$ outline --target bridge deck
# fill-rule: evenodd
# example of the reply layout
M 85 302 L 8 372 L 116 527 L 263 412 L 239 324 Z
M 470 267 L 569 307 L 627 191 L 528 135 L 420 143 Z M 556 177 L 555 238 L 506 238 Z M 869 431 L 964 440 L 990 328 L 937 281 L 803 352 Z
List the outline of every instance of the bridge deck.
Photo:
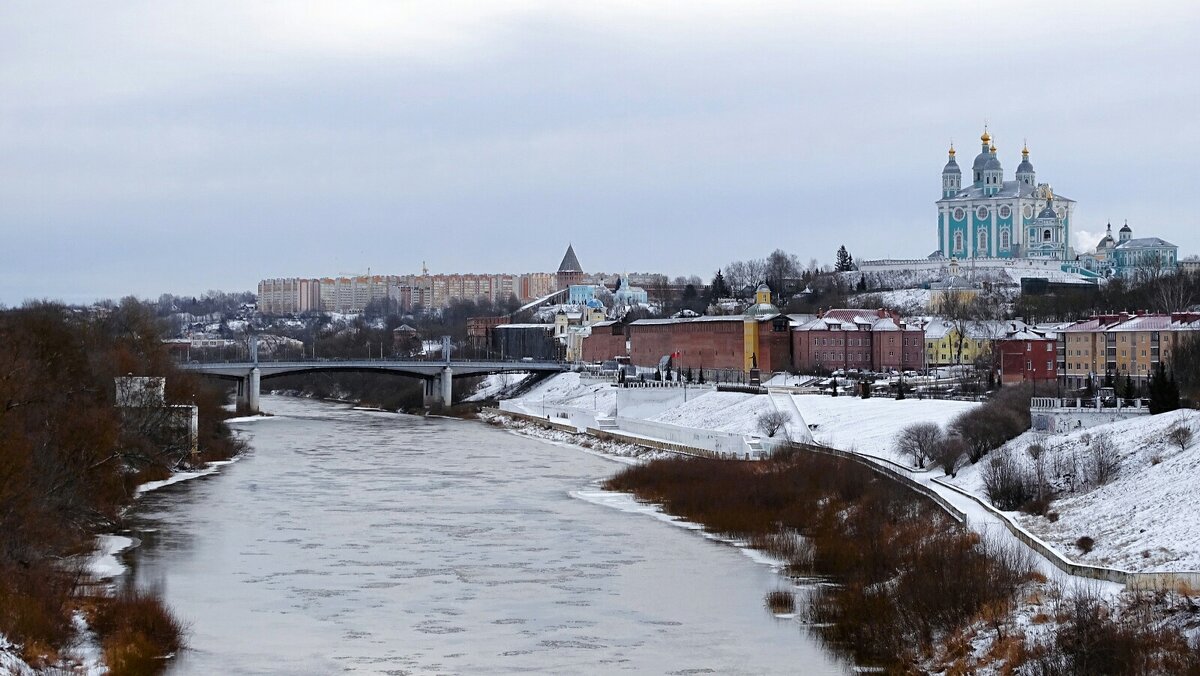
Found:
M 503 361 L 489 360 L 430 361 L 374 359 L 353 360 L 319 360 L 192 363 L 178 365 L 183 370 L 215 376 L 231 378 L 244 378 L 253 368 L 258 368 L 261 379 L 299 373 L 326 371 L 387 372 L 426 378 L 432 378 L 440 375 L 448 366 L 454 376 L 461 376 L 511 372 L 559 372 L 568 370 L 569 365 L 561 362 L 547 361 Z

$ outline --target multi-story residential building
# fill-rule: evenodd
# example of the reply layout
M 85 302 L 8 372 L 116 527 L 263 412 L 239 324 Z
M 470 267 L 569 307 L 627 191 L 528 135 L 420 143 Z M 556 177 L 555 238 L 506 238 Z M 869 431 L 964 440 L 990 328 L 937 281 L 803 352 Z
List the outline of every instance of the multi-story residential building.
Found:
M 523 301 L 528 301 L 546 297 L 556 290 L 556 275 L 551 273 L 528 273 L 520 276 L 518 280 L 518 289 L 516 293 L 519 299 Z
M 268 314 L 285 314 L 315 311 L 320 310 L 319 281 L 315 279 L 289 278 L 264 279 L 258 283 L 258 307 L 261 312 Z
M 508 274 L 423 274 L 419 275 L 384 275 L 328 277 L 317 279 L 290 278 L 262 280 L 259 284 L 259 306 L 262 311 L 269 314 L 315 311 L 336 312 L 360 312 L 373 301 L 388 300 L 394 310 L 409 311 L 417 307 L 428 308 L 446 307 L 455 300 L 505 302 L 521 290 L 523 276 Z M 553 275 L 535 272 L 534 292 L 546 291 L 541 297 L 550 293 L 547 286 L 535 284 L 537 275 L 541 275 L 552 287 Z
M 1145 383 L 1159 363 L 1169 364 L 1172 351 L 1185 340 L 1200 335 L 1200 312 L 1179 312 L 1168 314 L 1132 314 L 1124 313 L 1096 316 L 1065 327 L 1059 333 L 1064 346 L 1064 360 L 1059 375 L 1065 386 L 1073 388 L 1087 387 L 1090 379 L 1093 386 L 1106 379 L 1128 378 L 1139 386 Z
M 796 369 L 803 371 L 829 371 L 857 369 L 861 371 L 914 370 L 924 368 L 925 332 L 921 326 L 909 323 L 894 313 L 886 310 L 852 309 L 834 309 L 825 312 L 813 319 L 792 328 L 793 361 Z

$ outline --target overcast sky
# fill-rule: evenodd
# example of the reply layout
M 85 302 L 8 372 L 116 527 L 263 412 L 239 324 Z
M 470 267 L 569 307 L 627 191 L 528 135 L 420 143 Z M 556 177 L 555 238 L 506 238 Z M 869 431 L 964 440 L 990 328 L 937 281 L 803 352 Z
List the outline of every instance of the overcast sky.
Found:
M 417 272 L 424 260 L 432 272 L 552 272 L 571 241 L 586 271 L 653 271 L 704 276 L 732 259 L 763 256 L 776 247 L 827 263 L 843 242 L 857 258 L 925 256 L 936 247 L 935 206 L 950 140 L 968 171 L 986 118 L 1010 180 L 1026 138 L 1039 179 L 1078 202 L 1075 227 L 1099 237 L 1107 220 L 1177 243 L 1183 255 L 1200 253 L 1196 184 L 1200 165 L 1200 2 L 1089 2 L 922 3 L 630 2 L 189 2 L 62 2 L 5 0 L 0 12 L 0 304 L 42 297 L 78 301 L 102 297 L 251 289 L 264 277 Z

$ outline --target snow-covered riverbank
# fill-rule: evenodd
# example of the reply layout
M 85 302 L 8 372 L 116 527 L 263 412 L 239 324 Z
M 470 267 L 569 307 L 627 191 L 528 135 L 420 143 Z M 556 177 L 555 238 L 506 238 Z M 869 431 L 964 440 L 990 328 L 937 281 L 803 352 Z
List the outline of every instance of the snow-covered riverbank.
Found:
M 1095 438 L 1109 438 L 1121 458 L 1115 481 L 1090 491 L 1065 494 L 1055 505 L 1053 518 L 1010 513 L 1022 526 L 1068 558 L 1079 562 L 1134 571 L 1200 570 L 1200 534 L 1186 515 L 1200 514 L 1200 493 L 1192 486 L 1200 470 L 1200 412 L 1184 411 L 1121 422 L 1048 440 L 1030 431 L 1001 450 L 1021 460 L 1028 445 L 1045 444 L 1051 457 L 1080 457 Z M 932 422 L 944 428 L 956 417 L 979 404 L 958 401 L 790 395 L 817 443 L 906 466 L 910 461 L 896 452 L 895 440 L 903 428 L 918 422 Z M 685 401 L 671 402 L 642 411 L 646 420 L 691 428 L 741 434 L 757 434 L 758 416 L 772 408 L 767 396 L 700 389 Z M 550 378 L 514 403 L 530 413 L 556 407 L 591 410 L 598 416 L 613 415 L 617 391 L 608 384 L 582 380 L 578 374 L 564 374 Z M 999 518 L 950 489 L 928 480 L 941 472 L 914 472 L 912 476 L 972 515 L 982 531 L 1004 527 Z M 979 463 L 963 469 L 954 484 L 986 502 Z M 1165 440 L 1169 432 L 1182 426 L 1193 430 L 1196 438 L 1182 449 Z M 1079 551 L 1075 542 L 1084 535 L 1095 540 L 1092 552 Z M 564 439 L 574 435 L 534 428 L 533 434 L 556 435 Z M 636 414 L 621 408 L 622 416 Z

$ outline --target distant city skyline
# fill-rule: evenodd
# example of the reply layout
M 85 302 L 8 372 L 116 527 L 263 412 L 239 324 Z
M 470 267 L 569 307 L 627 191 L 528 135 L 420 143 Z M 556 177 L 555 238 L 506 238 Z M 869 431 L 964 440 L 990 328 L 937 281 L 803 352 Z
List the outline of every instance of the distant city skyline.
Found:
M 335 3 L 121 3 L 9 2 L 0 7 L 0 38 L 6 46 L 0 91 L 0 301 L 11 306 L 33 297 L 85 302 L 98 298 L 251 290 L 265 278 L 351 273 L 416 274 L 425 262 L 432 273 L 553 271 L 570 242 L 587 270 L 642 270 L 707 278 L 729 261 L 764 256 L 776 248 L 829 264 L 841 243 L 858 259 L 923 257 L 935 250 L 942 167 L 951 141 L 968 157 L 986 122 L 1008 173 L 1027 142 L 1039 174 L 1076 203 L 1072 245 L 1092 247 L 1110 222 L 1170 240 L 1183 256 L 1200 254 L 1200 225 L 1190 202 L 1200 131 L 1200 94 L 1193 81 L 1200 7 L 1184 2 L 1070 4 L 1019 1 L 985 13 L 955 2 L 851 3 L 836 7 L 722 2 L 565 4 L 550 2 L 412 4 L 367 0 Z

